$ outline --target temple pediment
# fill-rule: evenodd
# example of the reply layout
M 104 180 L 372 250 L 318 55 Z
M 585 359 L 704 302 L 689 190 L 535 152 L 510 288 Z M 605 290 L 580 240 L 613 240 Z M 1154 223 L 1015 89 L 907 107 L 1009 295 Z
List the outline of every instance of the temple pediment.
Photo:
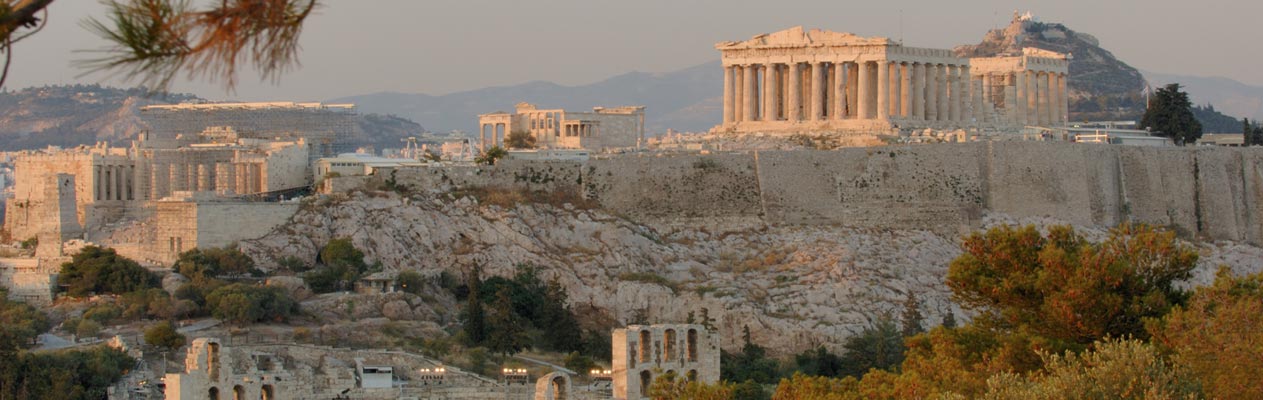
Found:
M 718 43 L 715 47 L 721 49 L 757 48 L 776 47 L 827 46 L 856 46 L 889 45 L 895 43 L 888 38 L 882 37 L 864 37 L 845 32 L 837 32 L 818 29 L 805 30 L 801 25 L 776 32 L 757 35 L 746 41 L 731 41 Z

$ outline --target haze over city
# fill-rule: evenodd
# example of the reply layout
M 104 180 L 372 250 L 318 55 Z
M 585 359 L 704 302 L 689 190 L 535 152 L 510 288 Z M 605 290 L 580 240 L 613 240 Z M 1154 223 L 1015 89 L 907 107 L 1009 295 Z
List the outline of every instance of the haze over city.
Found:
M 1014 9 L 1028 10 L 1041 20 L 1065 23 L 1069 28 L 1096 36 L 1107 50 L 1141 70 L 1177 74 L 1228 77 L 1248 84 L 1263 85 L 1257 66 L 1263 64 L 1256 19 L 1263 14 L 1263 2 L 1235 0 L 1179 1 L 1122 0 L 1012 1 L 907 1 L 856 2 L 828 0 L 797 1 L 683 1 L 661 0 L 621 2 L 559 0 L 534 2 L 494 1 L 331 0 L 305 25 L 299 58 L 303 65 L 285 76 L 278 84 L 262 83 L 247 70 L 234 95 L 211 83 L 180 81 L 172 90 L 197 93 L 205 98 L 251 100 L 292 99 L 318 100 L 383 91 L 437 94 L 540 80 L 569 85 L 588 83 L 631 71 L 669 72 L 719 58 L 712 44 L 799 25 L 871 36 L 902 37 L 908 46 L 943 48 L 978 42 L 986 30 L 1007 25 Z M 47 29 L 17 46 L 8 88 L 76 82 L 126 85 L 121 81 L 94 75 L 76 77 L 84 72 L 70 65 L 72 60 L 91 56 L 74 51 L 100 48 L 104 43 L 79 25 L 85 17 L 102 15 L 103 7 L 94 0 L 53 2 Z

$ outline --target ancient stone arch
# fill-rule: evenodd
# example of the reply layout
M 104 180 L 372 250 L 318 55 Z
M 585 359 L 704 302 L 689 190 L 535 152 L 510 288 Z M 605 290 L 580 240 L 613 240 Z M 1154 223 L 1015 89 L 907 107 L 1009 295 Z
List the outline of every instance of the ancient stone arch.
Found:
M 647 394 L 652 383 L 652 373 L 647 370 L 640 372 L 640 393 L 643 395 Z
M 674 329 L 667 329 L 664 334 L 665 359 L 669 361 L 677 359 L 676 332 Z
M 572 383 L 569 375 L 563 373 L 555 372 L 546 375 L 537 380 L 534 400 L 565 400 L 569 399 L 572 392 Z

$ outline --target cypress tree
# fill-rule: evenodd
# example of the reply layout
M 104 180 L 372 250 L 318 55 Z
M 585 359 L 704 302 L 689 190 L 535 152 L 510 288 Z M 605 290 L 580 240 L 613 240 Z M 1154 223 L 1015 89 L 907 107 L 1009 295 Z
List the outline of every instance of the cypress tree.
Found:
M 1140 128 L 1148 129 L 1158 136 L 1171 138 L 1181 145 L 1187 145 L 1195 143 L 1202 135 L 1202 125 L 1193 114 L 1191 102 L 1187 93 L 1183 92 L 1179 84 L 1173 83 L 1157 90 L 1148 107 L 1141 121 Z
M 1248 118 L 1243 118 L 1243 146 L 1249 146 L 1253 145 L 1254 135 L 1254 130 L 1249 121 Z
M 465 313 L 463 330 L 465 334 L 465 340 L 469 346 L 480 346 L 487 340 L 487 331 L 485 314 L 480 294 L 481 280 L 479 266 L 474 266 L 469 275 L 467 284 L 469 291 Z

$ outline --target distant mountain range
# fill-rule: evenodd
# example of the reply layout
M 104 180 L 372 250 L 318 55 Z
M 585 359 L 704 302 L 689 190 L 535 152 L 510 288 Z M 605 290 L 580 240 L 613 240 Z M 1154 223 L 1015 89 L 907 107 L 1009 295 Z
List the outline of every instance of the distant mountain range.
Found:
M 1250 85 L 1227 78 L 1219 77 L 1203 77 L 1158 73 L 1145 71 L 1144 75 L 1151 85 L 1156 88 L 1171 83 L 1178 83 L 1184 86 L 1194 104 L 1202 105 L 1211 104 L 1220 112 L 1239 118 L 1244 117 L 1253 120 L 1263 120 L 1263 87 Z
M 88 85 L 55 85 L 0 92 L 0 151 L 44 148 L 50 145 L 70 147 L 103 141 L 118 145 L 126 145 L 147 127 L 139 116 L 140 108 L 148 105 L 206 101 L 192 94 L 148 93 L 142 89 L 125 89 Z M 418 135 L 426 130 L 422 126 L 410 120 L 391 116 L 362 112 L 358 120 L 359 128 L 365 134 L 355 145 L 373 145 L 377 147 L 399 147 L 401 138 Z
M 438 96 L 387 92 L 331 99 L 330 102 L 352 102 L 362 111 L 400 116 L 417 121 L 434 131 L 462 130 L 472 134 L 477 133 L 477 115 L 498 111 L 512 111 L 515 104 L 527 101 L 544 108 L 561 108 L 578 111 L 590 109 L 595 106 L 647 105 L 646 124 L 649 132 L 661 132 L 668 128 L 686 131 L 704 131 L 717 124 L 722 113 L 722 68 L 718 60 L 673 72 L 660 74 L 632 72 L 587 85 L 565 86 L 549 82 L 536 81 L 512 86 L 492 87 Z

